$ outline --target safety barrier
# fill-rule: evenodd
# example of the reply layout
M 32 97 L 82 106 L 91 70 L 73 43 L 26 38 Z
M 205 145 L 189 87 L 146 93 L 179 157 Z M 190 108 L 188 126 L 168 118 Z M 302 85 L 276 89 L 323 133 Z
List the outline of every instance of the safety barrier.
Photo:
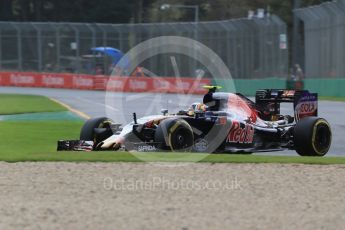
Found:
M 305 89 L 307 89 L 313 92 L 318 92 L 319 96 L 330 97 L 340 97 L 344 98 L 345 96 L 345 79 L 306 79 L 308 80 L 304 80 Z
M 196 80 L 192 78 L 154 77 L 153 78 L 145 77 L 123 77 L 95 75 L 60 73 L 46 73 L 24 72 L 0 72 L 0 86 L 33 87 L 74 89 L 87 90 L 105 90 L 117 92 L 148 92 L 171 93 L 198 94 L 203 94 L 207 91 L 201 88 L 204 85 L 208 85 L 212 82 L 207 79 Z
M 261 89 L 274 88 L 281 89 L 289 87 L 285 79 L 272 78 L 262 79 L 235 79 L 231 80 L 217 79 L 212 80 L 204 79 L 197 81 L 193 78 L 153 77 L 155 78 L 143 77 L 111 77 L 100 75 L 73 74 L 67 73 L 46 73 L 24 72 L 0 72 L 0 86 L 36 87 L 49 88 L 58 88 L 88 90 L 105 90 L 117 92 L 147 92 L 170 93 L 197 94 L 203 94 L 207 92 L 201 86 L 211 84 L 223 86 L 223 91 L 233 91 L 233 83 L 236 91 L 248 96 L 254 96 L 257 89 Z M 312 92 L 317 92 L 319 96 L 334 97 L 345 97 L 345 79 L 306 79 L 304 82 L 304 88 Z

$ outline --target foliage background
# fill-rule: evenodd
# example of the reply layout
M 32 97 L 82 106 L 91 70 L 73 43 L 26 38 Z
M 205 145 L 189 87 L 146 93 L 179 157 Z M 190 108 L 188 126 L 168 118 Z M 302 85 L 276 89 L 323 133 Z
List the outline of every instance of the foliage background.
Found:
M 221 20 L 242 17 L 246 17 L 249 10 L 255 10 L 259 8 L 263 8 L 279 16 L 290 25 L 292 22 L 292 10 L 294 0 L 96 0 L 98 1 L 90 0 L 0 0 L 0 21 L 52 21 L 87 22 L 110 23 L 129 23 L 152 22 L 181 21 L 191 21 L 194 17 L 194 11 L 183 9 L 172 9 L 168 11 L 164 11 L 160 10 L 160 5 L 165 4 L 200 5 L 200 20 L 206 21 L 211 20 Z M 328 0 L 301 0 L 301 7 L 319 4 Z

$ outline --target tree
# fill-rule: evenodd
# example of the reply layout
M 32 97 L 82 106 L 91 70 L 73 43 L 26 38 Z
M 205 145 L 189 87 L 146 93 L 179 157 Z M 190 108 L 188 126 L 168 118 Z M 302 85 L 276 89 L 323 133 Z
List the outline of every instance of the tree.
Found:
M 188 21 L 192 21 L 195 13 L 191 10 L 174 8 L 167 11 L 160 10 L 160 5 L 167 4 L 200 5 L 200 20 L 221 20 L 242 17 L 246 17 L 248 10 L 255 10 L 258 8 L 271 9 L 271 13 L 278 14 L 290 27 L 292 24 L 292 16 L 293 0 L 288 1 L 276 0 L 115 0 L 98 0 L 96 1 L 86 0 L 0 0 L 0 20 L 7 21 L 11 20 L 20 21 L 60 21 L 83 22 L 115 23 L 144 22 Z M 301 0 L 303 7 L 322 3 L 330 0 Z
M 115 1 L 103 0 L 94 1 L 84 0 L 14 0 L 0 0 L 1 11 L 0 20 L 31 21 L 60 21 L 83 22 L 117 23 L 129 23 L 137 14 L 136 7 L 140 1 L 130 0 L 119 0 Z
M 0 3 L 0 19 L 6 21 L 13 20 L 13 7 L 12 0 L 1 0 Z

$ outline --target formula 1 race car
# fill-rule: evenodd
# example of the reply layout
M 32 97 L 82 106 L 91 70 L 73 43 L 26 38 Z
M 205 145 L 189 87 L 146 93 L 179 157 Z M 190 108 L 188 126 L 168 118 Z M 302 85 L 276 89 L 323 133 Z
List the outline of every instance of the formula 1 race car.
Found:
M 210 91 L 203 97 L 203 103 L 195 103 L 187 110 L 182 110 L 175 114 L 169 114 L 167 110 L 162 110 L 162 115 L 149 116 L 137 119 L 134 112 L 132 122 L 122 127 L 106 117 L 94 118 L 87 121 L 81 129 L 80 140 L 68 141 L 58 141 L 58 151 L 64 151 L 68 150 L 79 151 L 104 150 L 115 151 L 120 150 L 146 152 L 165 151 L 219 153 L 243 153 L 266 152 L 286 150 L 295 150 L 300 156 L 324 156 L 330 149 L 332 137 L 330 125 L 325 119 L 317 117 L 318 111 L 318 96 L 305 90 L 279 90 L 273 89 L 257 90 L 255 102 L 240 94 L 230 93 L 220 93 L 216 92 L 219 87 L 213 86 L 204 86 Z M 280 114 L 280 103 L 292 103 L 294 108 L 294 116 Z

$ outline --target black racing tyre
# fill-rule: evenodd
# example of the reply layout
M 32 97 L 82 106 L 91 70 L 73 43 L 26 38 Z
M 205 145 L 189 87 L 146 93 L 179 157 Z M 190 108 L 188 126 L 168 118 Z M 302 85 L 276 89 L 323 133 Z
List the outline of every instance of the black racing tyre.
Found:
M 104 117 L 100 117 L 96 118 L 93 118 L 86 121 L 81 130 L 80 135 L 80 140 L 90 141 L 94 141 L 94 145 L 96 146 L 99 142 L 111 136 L 112 134 L 110 127 L 111 124 L 114 123 L 111 119 Z
M 321 157 L 327 154 L 330 148 L 332 140 L 332 135 L 331 128 L 329 124 L 326 120 L 322 118 L 312 117 L 306 117 L 297 123 L 294 129 L 294 143 L 295 149 L 298 154 L 302 156 L 317 156 Z
M 161 122 L 158 126 L 155 133 L 155 142 L 160 143 L 158 146 L 159 149 L 175 151 L 176 152 L 189 152 L 192 150 L 194 143 L 194 136 L 193 131 L 191 127 L 185 120 L 181 119 L 166 119 Z

